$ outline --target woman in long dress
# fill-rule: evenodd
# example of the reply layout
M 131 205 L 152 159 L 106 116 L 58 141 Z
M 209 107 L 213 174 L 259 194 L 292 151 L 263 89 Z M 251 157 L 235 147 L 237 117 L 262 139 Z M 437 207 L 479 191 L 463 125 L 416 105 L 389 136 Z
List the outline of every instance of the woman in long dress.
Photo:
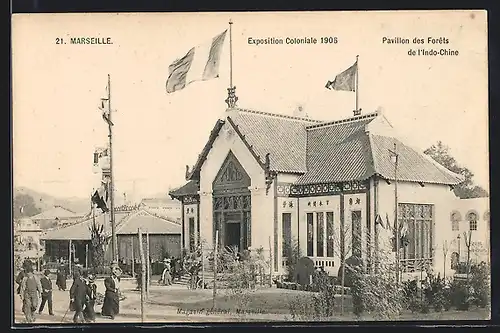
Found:
M 117 265 L 112 265 L 112 274 L 104 280 L 104 284 L 106 289 L 105 294 L 104 300 L 101 312 L 102 316 L 108 317 L 114 319 L 117 314 L 119 314 L 119 284 L 120 280 L 121 270 Z
M 56 284 L 59 290 L 65 291 L 66 289 L 66 278 L 67 278 L 64 266 L 60 266 L 57 271 L 57 273 Z
M 171 268 L 169 260 L 165 260 L 164 263 L 165 267 L 162 273 L 161 281 L 162 285 L 164 285 L 168 286 L 172 284 L 172 278 L 170 272 Z

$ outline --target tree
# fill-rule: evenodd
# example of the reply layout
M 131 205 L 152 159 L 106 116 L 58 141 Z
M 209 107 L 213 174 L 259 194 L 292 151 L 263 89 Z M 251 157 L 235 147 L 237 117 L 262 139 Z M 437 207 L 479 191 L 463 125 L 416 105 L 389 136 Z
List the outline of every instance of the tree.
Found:
M 13 201 L 14 209 L 14 219 L 25 217 L 30 217 L 38 214 L 42 211 L 37 207 L 36 208 L 35 202 L 32 196 L 28 194 L 17 194 L 14 198 L 14 203 Z
M 92 267 L 95 273 L 99 273 L 103 270 L 104 266 L 105 250 L 106 243 L 107 241 L 105 233 L 102 225 L 97 224 L 94 217 L 92 224 L 89 228 L 91 235 L 91 259 Z
M 449 147 L 445 145 L 439 140 L 435 145 L 433 145 L 423 152 L 433 158 L 435 161 L 451 171 L 461 175 L 465 178 L 464 182 L 455 186 L 454 188 L 454 192 L 456 196 L 462 199 L 484 197 L 488 197 L 488 192 L 480 186 L 474 184 L 472 179 L 474 175 L 468 168 L 459 165 L 455 158 L 451 156 Z

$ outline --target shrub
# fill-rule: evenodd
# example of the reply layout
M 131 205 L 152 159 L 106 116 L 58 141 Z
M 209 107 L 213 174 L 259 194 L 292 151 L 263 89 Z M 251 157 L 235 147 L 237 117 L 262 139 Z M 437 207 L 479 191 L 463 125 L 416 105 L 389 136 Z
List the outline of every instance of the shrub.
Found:
M 302 254 L 298 241 L 294 238 L 291 243 L 291 244 L 286 251 L 287 259 L 287 271 L 286 280 L 290 282 L 297 282 L 296 272 L 297 270 L 297 265 L 300 258 L 302 258 Z
M 329 283 L 328 274 L 321 272 L 317 272 L 316 275 L 315 284 L 312 286 L 314 291 L 319 293 L 313 296 L 314 301 L 315 315 L 319 317 L 328 317 L 332 316 L 334 312 L 335 302 L 335 289 L 333 285 Z
M 310 299 L 307 298 L 302 295 L 298 295 L 289 299 L 288 303 L 290 314 L 293 320 L 299 320 L 304 321 L 316 319 L 315 311 L 315 307 L 311 307 L 310 303 Z
M 467 281 L 455 279 L 450 283 L 450 304 L 458 310 L 468 311 L 470 305 L 470 301 L 468 293 L 468 288 Z
M 490 300 L 490 272 L 489 267 L 486 263 L 482 262 L 482 263 L 471 266 L 470 284 L 472 287 L 473 304 L 480 307 L 485 307 L 489 304 Z
M 410 280 L 403 282 L 403 296 L 406 304 L 405 308 L 413 312 L 418 312 L 422 311 L 422 298 L 418 286 L 418 282 L 415 278 L 414 280 Z
M 396 319 L 400 314 L 404 300 L 403 288 L 395 284 L 395 270 L 393 256 L 390 252 L 383 248 L 379 250 L 378 256 L 377 273 L 365 274 L 362 266 L 352 267 L 353 271 L 353 281 L 351 291 L 354 313 L 358 316 L 365 312 L 372 314 L 378 319 L 386 320 L 391 319 Z
M 446 297 L 447 295 L 446 289 L 449 289 L 444 278 L 441 278 L 439 273 L 436 275 L 429 271 L 428 270 L 426 279 L 423 286 L 423 290 L 425 297 L 426 302 L 426 306 L 435 310 L 433 311 L 439 312 L 444 309 L 446 310 L 450 308 L 450 303 L 449 298 Z

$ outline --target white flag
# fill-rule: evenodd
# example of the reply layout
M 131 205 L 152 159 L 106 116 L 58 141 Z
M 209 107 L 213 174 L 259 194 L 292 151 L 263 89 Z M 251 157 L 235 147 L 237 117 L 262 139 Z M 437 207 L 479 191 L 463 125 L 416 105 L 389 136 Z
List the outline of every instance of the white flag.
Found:
M 183 89 L 191 82 L 207 80 L 219 77 L 219 69 L 220 57 L 227 30 L 214 37 L 211 41 L 192 48 L 181 58 L 174 61 L 169 67 L 169 75 L 166 84 L 167 93 L 171 93 Z

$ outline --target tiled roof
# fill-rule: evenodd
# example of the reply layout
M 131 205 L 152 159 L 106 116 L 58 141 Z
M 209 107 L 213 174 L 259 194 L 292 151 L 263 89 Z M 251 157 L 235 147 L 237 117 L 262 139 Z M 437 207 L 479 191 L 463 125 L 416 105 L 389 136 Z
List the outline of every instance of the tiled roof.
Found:
M 141 210 L 137 212 L 132 214 L 125 219 L 117 228 L 117 235 L 124 235 L 137 234 L 139 226 L 145 234 L 147 232 L 150 234 L 181 234 L 181 230 L 182 228 L 179 224 L 162 217 L 156 216 L 150 213 L 145 210 Z
M 306 152 L 307 134 L 305 130 L 306 126 L 317 123 L 318 121 L 306 118 L 302 118 L 271 114 L 249 110 L 240 109 L 231 119 L 237 127 L 249 146 L 251 146 L 254 152 L 259 158 L 261 164 L 265 163 L 265 155 L 269 152 L 270 166 L 271 171 L 290 173 L 302 173 L 307 171 L 306 164 Z
M 93 221 L 92 216 L 83 221 L 72 225 L 51 230 L 47 232 L 40 238 L 46 240 L 90 240 L 90 232 L 89 227 L 91 226 Z M 111 225 L 109 217 L 109 214 L 100 214 L 96 216 L 96 223 L 101 225 L 106 223 L 106 229 L 109 236 L 111 232 Z M 117 226 L 122 222 L 124 218 L 130 214 L 126 212 L 116 212 L 115 217 Z
M 269 171 L 302 174 L 295 184 L 309 184 L 358 180 L 363 180 L 375 175 L 388 179 L 394 179 L 394 165 L 391 160 L 389 150 L 394 148 L 394 142 L 398 144 L 399 164 L 398 179 L 405 181 L 454 185 L 462 182 L 462 177 L 444 168 L 424 154 L 406 145 L 391 134 L 373 132 L 368 127 L 380 114 L 374 113 L 331 122 L 323 122 L 316 120 L 272 114 L 242 109 L 234 109 L 228 115 L 226 119 L 234 128 L 261 166 L 265 166 L 265 155 L 269 154 Z M 198 179 L 200 169 L 224 122 L 220 120 L 214 128 L 206 145 L 193 169 L 187 178 L 193 180 Z M 170 192 L 171 196 L 194 194 L 198 189 L 198 183 L 189 183 L 178 189 Z
M 297 180 L 297 184 L 310 184 L 328 182 L 338 182 L 354 180 L 363 180 L 368 178 L 374 174 L 373 164 L 370 152 L 370 144 L 367 136 L 364 130 L 365 126 L 375 118 L 373 116 L 368 118 L 350 122 L 310 128 L 307 132 L 308 139 L 307 144 L 307 172 Z
M 394 163 L 391 158 L 390 150 L 394 150 L 394 142 L 397 146 L 398 160 L 398 180 L 404 181 L 453 185 L 462 182 L 462 177 L 448 170 L 424 154 L 406 145 L 398 139 L 392 136 L 372 134 L 366 130 L 366 126 L 374 120 L 379 114 L 373 113 L 327 124 L 308 127 L 308 139 L 307 162 L 308 171 L 297 180 L 296 184 L 309 184 L 331 182 L 338 182 L 354 180 L 364 180 L 374 175 L 378 175 L 385 179 L 394 180 Z
M 53 208 L 31 217 L 31 219 L 36 220 L 54 220 L 55 218 L 62 219 L 73 218 L 77 218 L 81 216 L 69 210 L 59 206 L 57 206 Z
M 198 181 L 192 180 L 190 180 L 184 185 L 176 189 L 170 191 L 169 194 L 172 198 L 176 199 L 184 196 L 191 195 L 197 195 L 199 190 L 199 185 Z
M 462 181 L 461 175 L 456 174 L 443 167 L 428 156 L 419 152 L 400 141 L 394 138 L 378 135 L 371 134 L 370 138 L 372 145 L 372 153 L 374 158 L 375 170 L 383 178 L 392 180 L 395 178 L 394 171 L 394 164 L 388 151 L 394 149 L 394 142 L 397 146 L 398 160 L 398 167 L 397 174 L 398 180 L 405 181 L 430 183 L 445 184 L 456 184 Z

